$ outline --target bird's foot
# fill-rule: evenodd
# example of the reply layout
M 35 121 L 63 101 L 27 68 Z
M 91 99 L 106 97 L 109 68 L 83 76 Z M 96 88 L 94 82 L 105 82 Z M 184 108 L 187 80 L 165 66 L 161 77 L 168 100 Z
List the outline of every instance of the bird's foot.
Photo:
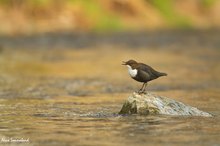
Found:
M 141 95 L 142 94 L 144 94 L 148 93 L 144 90 L 139 90 L 137 93 Z

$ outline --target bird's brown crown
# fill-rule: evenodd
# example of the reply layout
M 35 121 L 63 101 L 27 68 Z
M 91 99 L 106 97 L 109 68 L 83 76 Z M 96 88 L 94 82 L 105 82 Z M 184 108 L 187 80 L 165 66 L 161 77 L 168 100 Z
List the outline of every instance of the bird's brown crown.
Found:
M 132 65 L 136 64 L 138 63 L 134 60 L 130 60 L 122 63 L 124 64 L 122 65 L 127 65 L 134 66 Z

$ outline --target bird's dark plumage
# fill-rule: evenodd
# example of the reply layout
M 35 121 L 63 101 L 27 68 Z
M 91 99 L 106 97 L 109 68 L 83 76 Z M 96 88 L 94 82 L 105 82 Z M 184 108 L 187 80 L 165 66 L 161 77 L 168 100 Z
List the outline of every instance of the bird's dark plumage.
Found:
M 143 63 L 139 63 L 133 60 L 129 60 L 129 61 L 123 63 L 123 65 L 127 65 L 129 69 L 129 71 L 133 72 L 132 76 L 131 77 L 135 80 L 139 82 L 143 82 L 144 83 L 141 89 L 139 90 L 145 90 L 145 88 L 144 87 L 146 83 L 150 81 L 158 78 L 162 76 L 166 76 L 168 74 L 160 72 L 159 72 L 155 70 L 151 67 L 150 66 Z
M 141 63 L 137 64 L 139 65 L 133 66 L 135 67 L 133 68 L 138 70 L 138 74 L 137 75 L 134 79 L 140 82 L 147 82 L 155 79 L 161 76 L 163 76 L 167 75 L 167 74 L 159 72 L 155 70 L 151 67 L 145 64 Z

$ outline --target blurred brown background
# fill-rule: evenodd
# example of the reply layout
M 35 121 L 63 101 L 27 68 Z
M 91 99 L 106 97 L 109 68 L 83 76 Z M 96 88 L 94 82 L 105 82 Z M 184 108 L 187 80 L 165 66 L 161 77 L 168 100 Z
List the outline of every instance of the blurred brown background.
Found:
M 71 31 L 84 32 L 103 32 L 134 31 L 166 29 L 208 29 L 219 28 L 220 24 L 219 13 L 220 15 L 220 1 L 216 0 L 161 0 L 87 0 L 0 0 L 0 34 L 14 35 L 15 34 L 29 34 L 47 32 L 67 32 Z

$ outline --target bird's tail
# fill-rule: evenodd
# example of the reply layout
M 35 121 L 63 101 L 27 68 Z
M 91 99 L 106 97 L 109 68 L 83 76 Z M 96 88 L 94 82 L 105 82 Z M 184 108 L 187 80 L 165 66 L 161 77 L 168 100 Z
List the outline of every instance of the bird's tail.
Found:
M 159 76 L 167 76 L 167 73 L 159 73 Z

